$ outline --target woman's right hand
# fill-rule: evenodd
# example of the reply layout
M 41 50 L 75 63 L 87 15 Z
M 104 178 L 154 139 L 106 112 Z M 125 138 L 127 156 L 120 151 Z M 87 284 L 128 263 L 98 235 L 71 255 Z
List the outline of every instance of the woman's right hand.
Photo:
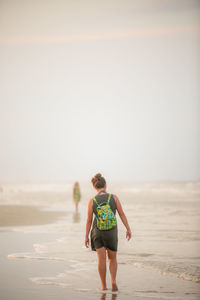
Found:
M 126 237 L 128 240 L 129 242 L 130 238 L 131 240 L 132 234 L 130 229 L 126 231 Z

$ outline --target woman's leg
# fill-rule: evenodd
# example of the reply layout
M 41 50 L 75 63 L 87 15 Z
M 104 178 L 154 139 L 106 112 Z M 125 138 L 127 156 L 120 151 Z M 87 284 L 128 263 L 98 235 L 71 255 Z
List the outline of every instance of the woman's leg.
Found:
M 111 276 L 112 287 L 112 291 L 117 291 L 118 289 L 116 282 L 117 266 L 117 252 L 112 251 L 108 249 L 107 250 L 108 257 L 109 263 L 109 268 Z
M 98 269 L 101 280 L 102 288 L 102 290 L 106 290 L 107 289 L 106 280 L 106 249 L 103 247 L 99 249 L 96 249 L 97 254 L 98 258 Z
M 77 214 L 78 212 L 78 202 L 76 200 L 75 205 L 75 210 Z

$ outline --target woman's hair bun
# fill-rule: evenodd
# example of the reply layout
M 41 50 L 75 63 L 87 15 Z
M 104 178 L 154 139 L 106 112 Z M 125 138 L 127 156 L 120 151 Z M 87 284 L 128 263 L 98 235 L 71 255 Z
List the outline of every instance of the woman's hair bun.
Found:
M 102 175 L 99 173 L 98 172 L 95 176 L 95 178 L 99 180 L 100 178 L 101 180 Z
M 91 180 L 92 183 L 95 188 L 103 188 L 106 184 L 105 178 L 99 173 L 97 173 Z

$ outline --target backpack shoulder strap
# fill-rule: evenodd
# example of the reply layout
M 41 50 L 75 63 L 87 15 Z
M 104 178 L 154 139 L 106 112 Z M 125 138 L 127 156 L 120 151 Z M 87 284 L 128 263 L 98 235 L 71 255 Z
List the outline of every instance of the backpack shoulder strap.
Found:
M 94 196 L 93 200 L 96 204 L 98 207 L 99 205 L 95 197 Z
M 111 194 L 109 194 L 108 198 L 107 203 L 110 204 Z

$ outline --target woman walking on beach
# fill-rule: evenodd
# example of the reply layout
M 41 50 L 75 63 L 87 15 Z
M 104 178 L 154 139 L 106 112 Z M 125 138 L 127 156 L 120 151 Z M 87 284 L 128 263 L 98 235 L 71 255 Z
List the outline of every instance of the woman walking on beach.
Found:
M 111 277 L 112 287 L 112 291 L 117 291 L 118 289 L 116 282 L 117 266 L 117 255 L 118 237 L 116 215 L 116 209 L 123 223 L 126 228 L 126 237 L 129 241 L 131 238 L 131 231 L 126 217 L 123 210 L 120 202 L 117 196 L 106 192 L 106 182 L 104 178 L 99 172 L 93 177 L 91 181 L 93 185 L 97 192 L 97 195 L 93 198 L 89 200 L 88 207 L 88 213 L 86 225 L 85 241 L 85 245 L 88 249 L 89 245 L 89 234 L 92 224 L 93 212 L 95 216 L 90 236 L 91 238 L 91 246 L 92 250 L 97 252 L 98 260 L 98 269 L 101 281 L 102 290 L 107 290 L 106 277 L 106 255 L 107 253 L 109 264 L 109 268 Z
M 75 182 L 73 189 L 73 197 L 75 205 L 76 213 L 78 213 L 78 205 L 80 201 L 81 196 L 79 184 L 78 182 Z

